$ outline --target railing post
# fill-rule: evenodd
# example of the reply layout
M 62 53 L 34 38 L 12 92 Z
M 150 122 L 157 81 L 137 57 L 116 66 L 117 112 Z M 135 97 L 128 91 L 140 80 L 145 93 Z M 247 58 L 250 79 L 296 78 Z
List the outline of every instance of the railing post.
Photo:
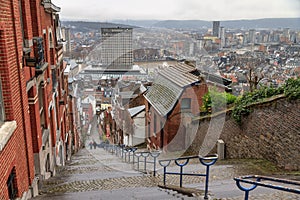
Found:
M 138 149 L 135 147 L 132 148 L 133 156 L 133 166 L 135 163 L 135 151 Z
M 155 152 L 150 152 L 150 154 L 153 159 L 153 176 L 156 176 L 156 163 L 157 159 L 159 156 L 161 152 L 159 151 L 153 151 Z
M 156 157 L 154 157 L 154 161 L 153 174 L 154 178 L 156 175 Z
M 166 170 L 167 166 L 164 166 L 164 174 L 163 181 L 165 187 L 166 185 Z
M 180 187 L 182 187 L 182 182 L 183 170 L 183 166 L 180 166 Z
M 147 157 L 144 157 L 144 170 L 145 174 L 146 172 L 147 166 L 146 168 L 147 161 Z
M 209 176 L 209 170 L 210 166 L 208 164 L 206 167 L 206 172 L 205 187 L 205 192 L 204 199 L 208 199 L 208 190 Z
M 170 165 L 171 161 L 172 160 L 160 160 L 158 161 L 161 166 L 163 166 L 164 175 L 163 176 L 163 181 L 165 187 L 166 185 L 166 176 L 167 172 L 166 168 Z
M 250 187 L 247 188 L 241 185 L 240 180 L 236 180 L 236 184 L 240 190 L 241 190 L 245 192 L 245 195 L 244 200 L 248 200 L 249 196 L 249 192 L 255 189 L 257 186 L 258 185 L 254 184 Z
M 132 151 L 132 149 L 130 147 L 128 150 L 128 161 L 130 164 L 130 155 Z
M 249 198 L 249 192 L 251 191 L 245 191 L 245 196 L 244 200 L 248 200 Z
M 209 177 L 209 169 L 211 165 L 215 164 L 218 158 L 218 155 L 216 154 L 214 155 L 209 155 L 205 157 L 199 157 L 199 159 L 201 163 L 202 164 L 206 166 L 206 173 L 205 177 L 206 175 L 205 186 L 205 192 L 204 199 L 208 199 L 208 193 Z

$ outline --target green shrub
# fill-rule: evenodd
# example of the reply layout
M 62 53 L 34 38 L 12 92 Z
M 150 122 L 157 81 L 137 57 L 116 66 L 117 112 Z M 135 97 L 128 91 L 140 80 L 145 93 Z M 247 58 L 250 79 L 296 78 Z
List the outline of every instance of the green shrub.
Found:
M 204 95 L 202 99 L 203 101 L 203 106 L 201 107 L 201 111 L 204 112 L 208 113 L 220 111 L 226 109 L 228 104 L 232 104 L 236 99 L 237 98 L 233 95 L 225 92 L 219 92 L 214 88 Z
M 285 84 L 282 86 L 277 88 L 269 87 L 261 87 L 260 89 L 256 90 L 253 92 L 249 92 L 240 97 L 235 101 L 235 105 L 233 110 L 232 113 L 232 117 L 239 123 L 241 123 L 241 119 L 243 115 L 248 115 L 251 111 L 249 107 L 251 104 L 262 101 L 266 98 L 269 98 L 276 95 L 283 94 L 290 99 L 299 99 L 300 95 L 300 78 L 296 79 L 291 79 L 287 80 Z
M 284 94 L 290 99 L 299 99 L 300 97 L 300 78 L 296 78 L 298 79 L 291 79 L 287 80 L 284 88 Z

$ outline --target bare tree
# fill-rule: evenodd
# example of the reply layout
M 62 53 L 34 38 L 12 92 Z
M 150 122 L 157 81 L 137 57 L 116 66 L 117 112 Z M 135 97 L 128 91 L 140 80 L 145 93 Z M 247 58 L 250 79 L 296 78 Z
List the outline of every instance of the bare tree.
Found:
M 263 64 L 263 60 L 260 58 L 251 57 L 246 64 L 246 69 L 248 69 L 248 73 L 245 74 L 247 80 L 249 84 L 250 90 L 252 92 L 257 89 L 259 83 L 264 77 L 264 75 L 259 68 L 260 65 Z
M 251 52 L 246 52 L 245 54 L 241 55 L 235 55 L 235 59 L 232 60 L 232 65 L 239 67 L 244 70 L 244 73 L 243 73 L 250 87 L 250 90 L 251 92 L 257 89 L 260 81 L 265 77 L 263 73 L 262 72 L 263 65 L 265 64 L 265 61 L 263 57 L 261 56 L 259 56 Z

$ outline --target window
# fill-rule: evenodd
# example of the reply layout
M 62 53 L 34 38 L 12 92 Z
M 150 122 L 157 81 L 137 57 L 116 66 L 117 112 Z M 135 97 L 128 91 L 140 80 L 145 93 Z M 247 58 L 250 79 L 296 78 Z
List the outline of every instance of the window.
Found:
M 49 33 L 49 46 L 50 48 L 54 48 L 53 37 L 52 36 L 52 32 L 50 28 Z
M 11 199 L 15 199 L 17 196 L 16 178 L 15 168 L 13 168 L 13 170 L 11 172 L 7 181 L 7 185 L 9 194 L 9 198 Z
M 181 109 L 191 109 L 191 99 L 189 98 L 183 98 L 181 101 Z
M 0 124 L 5 121 L 5 111 L 3 99 L 2 87 L 2 83 L 0 78 Z
M 153 130 L 154 135 L 156 135 L 157 127 L 157 117 L 155 113 L 154 116 L 154 121 L 153 119 L 154 123 L 153 121 L 154 125 L 154 132 Z
M 44 88 L 43 82 L 41 82 L 38 89 L 38 97 L 40 116 L 40 124 L 42 128 L 45 128 L 45 118 L 44 103 L 44 90 L 43 86 Z

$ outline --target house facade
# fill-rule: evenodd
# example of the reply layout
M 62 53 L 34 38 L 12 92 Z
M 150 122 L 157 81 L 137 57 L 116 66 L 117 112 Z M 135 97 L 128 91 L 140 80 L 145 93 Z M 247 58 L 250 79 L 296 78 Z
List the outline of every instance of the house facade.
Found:
M 11 199 L 18 198 L 27 199 L 38 194 L 40 181 L 54 175 L 56 166 L 64 165 L 66 158 L 71 156 L 72 140 L 72 117 L 68 117 L 69 110 L 68 89 L 68 75 L 64 73 L 66 65 L 63 61 L 63 48 L 60 38 L 60 23 L 59 16 L 60 8 L 56 6 L 49 0 L 30 0 L 15 1 L 3 0 L 0 4 L 0 81 L 1 88 L 0 143 L 0 163 L 1 167 L 0 190 L 0 199 Z
M 186 148 L 190 142 L 189 131 L 190 131 L 189 124 L 192 117 L 197 115 L 200 111 L 199 110 L 202 105 L 202 97 L 209 91 L 205 80 L 201 78 L 202 77 L 194 74 L 197 70 L 193 67 L 182 63 L 178 63 L 159 72 L 157 77 L 151 88 L 145 93 L 146 129 L 147 145 L 148 149 L 153 149 L 167 151 L 178 151 L 186 149 Z

